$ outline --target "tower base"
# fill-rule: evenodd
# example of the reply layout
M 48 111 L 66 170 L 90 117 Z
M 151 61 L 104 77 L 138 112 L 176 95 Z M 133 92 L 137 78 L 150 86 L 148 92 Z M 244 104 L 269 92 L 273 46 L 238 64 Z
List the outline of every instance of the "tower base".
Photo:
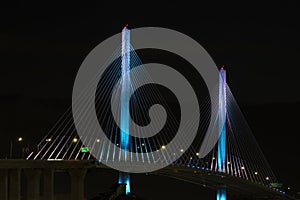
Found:
M 130 192 L 130 174 L 125 172 L 119 172 L 119 178 L 118 183 L 121 184 L 126 184 L 126 194 L 129 194 Z

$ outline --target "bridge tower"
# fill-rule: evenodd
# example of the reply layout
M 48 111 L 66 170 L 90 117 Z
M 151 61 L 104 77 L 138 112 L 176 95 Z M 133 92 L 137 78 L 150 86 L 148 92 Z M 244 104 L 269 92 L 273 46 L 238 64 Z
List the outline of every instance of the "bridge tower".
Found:
M 123 28 L 122 33 L 122 53 L 121 55 L 122 59 L 121 72 L 122 80 L 121 84 L 120 117 L 120 146 L 121 150 L 120 157 L 122 161 L 126 162 L 129 156 L 128 157 L 129 143 L 129 119 L 130 115 L 129 110 L 129 105 L 130 95 L 129 97 L 130 89 L 130 77 L 128 71 L 129 73 L 130 67 L 130 31 L 127 27 L 127 25 Z M 119 181 L 118 179 L 119 184 L 126 184 L 126 194 L 130 193 L 130 174 L 128 173 L 123 172 L 119 172 Z
M 219 116 L 220 120 L 219 126 L 220 136 L 218 142 L 218 153 L 217 151 L 218 171 L 221 172 L 225 172 L 226 152 L 226 104 L 226 72 L 224 68 L 224 66 L 220 69 L 219 84 Z
M 223 65 L 220 70 L 219 81 L 219 114 L 220 120 L 219 126 L 220 136 L 218 142 L 217 163 L 218 171 L 221 172 L 225 172 L 226 166 L 226 112 L 227 114 L 226 105 L 226 71 Z M 219 188 L 217 192 L 217 200 L 226 200 L 226 189 L 224 188 Z

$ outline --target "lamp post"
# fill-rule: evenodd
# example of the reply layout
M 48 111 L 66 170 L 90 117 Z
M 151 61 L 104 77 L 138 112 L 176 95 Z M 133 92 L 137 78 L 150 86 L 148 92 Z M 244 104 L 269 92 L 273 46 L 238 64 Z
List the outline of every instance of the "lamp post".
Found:
M 10 157 L 9 155 L 10 159 L 12 159 L 13 145 L 13 143 L 11 139 L 10 142 Z
M 10 159 L 12 159 L 13 153 L 13 140 L 10 140 Z M 18 137 L 17 140 L 20 144 L 23 140 L 23 138 L 22 137 Z

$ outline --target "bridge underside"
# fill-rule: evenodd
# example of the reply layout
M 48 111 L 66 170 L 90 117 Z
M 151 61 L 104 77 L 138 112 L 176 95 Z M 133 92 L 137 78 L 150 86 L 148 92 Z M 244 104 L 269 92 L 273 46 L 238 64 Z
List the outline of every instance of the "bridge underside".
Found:
M 219 173 L 190 168 L 179 168 L 176 166 L 169 166 L 165 168 L 158 171 L 153 174 L 161 176 L 165 176 L 198 185 L 203 187 L 207 187 L 211 189 L 216 190 L 221 187 L 226 189 L 228 194 L 233 197 L 231 199 L 235 197 L 239 199 L 295 199 L 293 198 L 282 194 L 262 185 L 258 183 L 254 183 L 241 178 L 226 175 L 225 173 Z
M 207 187 L 216 190 L 221 186 L 226 188 L 230 196 L 235 197 L 247 199 L 295 199 L 293 198 L 282 194 L 264 186 L 241 178 L 225 175 L 227 174 L 206 171 L 202 170 L 184 167 L 173 166 L 169 166 L 153 173 L 150 173 L 154 175 L 165 176 L 198 185 L 203 187 Z M 85 173 L 87 169 L 96 168 L 108 170 L 112 170 L 104 165 L 98 162 L 90 160 L 83 161 L 73 160 L 55 160 L 51 161 L 47 160 L 6 160 L 0 160 L 0 172 L 5 170 L 9 170 L 13 169 L 22 170 L 26 171 L 35 170 L 42 173 L 47 172 L 47 169 L 51 169 L 55 172 L 56 171 L 69 171 L 72 177 L 72 173 L 76 172 L 76 177 L 82 171 Z

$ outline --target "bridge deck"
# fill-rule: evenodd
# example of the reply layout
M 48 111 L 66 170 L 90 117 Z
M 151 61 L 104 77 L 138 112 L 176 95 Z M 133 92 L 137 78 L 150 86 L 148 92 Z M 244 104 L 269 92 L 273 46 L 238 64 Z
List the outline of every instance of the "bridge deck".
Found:
M 258 183 L 255 183 L 241 178 L 230 176 L 220 173 L 213 172 L 190 168 L 184 167 L 173 166 L 169 166 L 165 168 L 149 174 L 169 177 L 183 181 L 188 182 L 213 189 L 217 189 L 221 187 L 225 187 L 229 193 L 237 194 L 243 196 L 258 199 L 256 198 L 269 199 L 288 199 L 295 200 L 295 198 L 283 194 L 273 189 L 267 187 Z M 78 169 L 87 169 L 91 168 L 110 169 L 105 165 L 100 163 L 92 160 L 20 160 L 0 159 L 0 169 L 53 169 L 57 170 Z

